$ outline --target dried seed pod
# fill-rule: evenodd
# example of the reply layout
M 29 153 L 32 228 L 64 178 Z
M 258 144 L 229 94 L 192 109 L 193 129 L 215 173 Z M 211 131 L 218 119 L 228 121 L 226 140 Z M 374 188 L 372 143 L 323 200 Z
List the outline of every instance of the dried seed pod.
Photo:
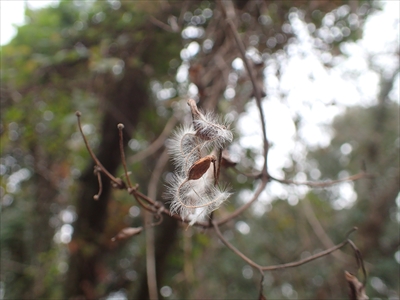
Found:
M 197 107 L 196 103 L 193 99 L 189 99 L 188 104 L 191 110 L 193 121 L 193 126 L 196 132 L 196 136 L 207 142 L 211 147 L 223 148 L 226 142 L 231 142 L 233 138 L 232 132 L 224 125 L 220 124 L 215 116 L 212 113 L 202 114 Z
M 174 133 L 172 137 L 168 141 L 168 149 L 173 161 L 177 168 L 177 172 L 186 178 L 189 169 L 195 162 L 201 158 L 202 154 L 202 150 L 204 147 L 204 142 L 200 138 L 196 136 L 196 132 L 192 126 L 180 126 Z
M 222 124 L 214 114 L 201 112 L 197 107 L 196 103 L 192 98 L 187 102 L 190 107 L 193 121 L 192 126 L 183 126 L 179 128 L 168 142 L 168 147 L 173 161 L 177 168 L 167 185 L 167 189 L 164 197 L 171 200 L 170 212 L 177 213 L 184 219 L 189 219 L 191 225 L 198 221 L 202 221 L 206 220 L 208 214 L 215 210 L 225 201 L 229 198 L 230 194 L 217 186 L 218 171 L 216 167 L 217 157 L 211 154 L 204 156 L 212 150 L 216 149 L 220 160 L 221 152 L 227 142 L 231 142 L 233 138 L 232 132 L 228 129 L 226 124 Z M 213 168 L 210 167 L 212 162 Z
M 193 164 L 189 170 L 187 180 L 196 180 L 200 178 L 206 173 L 209 168 L 211 163 L 215 163 L 216 159 L 217 158 L 213 155 L 209 155 L 207 156 L 202 158 L 198 160 Z

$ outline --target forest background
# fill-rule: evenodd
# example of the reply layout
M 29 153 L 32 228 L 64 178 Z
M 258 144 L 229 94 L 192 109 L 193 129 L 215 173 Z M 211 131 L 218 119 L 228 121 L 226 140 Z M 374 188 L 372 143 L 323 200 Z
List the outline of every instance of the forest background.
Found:
M 264 296 L 269 299 L 346 299 L 349 291 L 344 272 L 349 271 L 366 284 L 366 294 L 372 299 L 399 299 L 399 240 L 399 18 L 397 1 L 293 1 L 63 1 L 39 10 L 26 9 L 26 20 L 10 43 L 1 47 L 1 235 L 0 298 L 5 299 L 129 299 L 161 298 L 178 299 L 246 299 Z M 219 229 L 196 226 L 190 227 L 167 215 L 149 214 L 126 190 L 112 189 L 108 177 L 102 176 L 103 191 L 98 201 L 92 200 L 99 190 L 98 177 L 92 173 L 95 165 L 78 130 L 75 111 L 81 111 L 82 130 L 100 161 L 111 174 L 126 180 L 121 163 L 117 123 L 124 123 L 125 152 L 130 179 L 142 193 L 168 207 L 162 196 L 173 171 L 165 146 L 174 128 L 191 122 L 191 114 L 186 102 L 189 97 L 196 99 L 203 110 L 215 112 L 231 124 L 235 140 L 225 149 L 231 163 L 221 170 L 220 184 L 228 185 L 233 196 L 212 215 L 215 220 L 227 220 Z M 358 266 L 352 248 L 347 246 L 329 255 L 303 265 L 260 274 L 256 269 L 220 241 L 231 243 L 252 260 L 266 266 L 277 265 L 306 259 L 346 240 L 346 233 L 354 227 L 359 227 L 350 237 L 362 255 L 366 276 Z M 125 240 L 111 241 L 125 227 L 145 227 L 142 232 Z M 234 217 L 229 217 L 251 201 L 252 205 Z M 259 111 L 265 114 L 264 133 Z

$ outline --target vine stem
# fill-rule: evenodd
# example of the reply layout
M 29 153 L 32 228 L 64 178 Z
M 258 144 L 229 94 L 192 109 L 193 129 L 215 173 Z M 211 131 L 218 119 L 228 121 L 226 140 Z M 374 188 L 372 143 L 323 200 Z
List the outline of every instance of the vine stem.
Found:
M 94 161 L 95 163 L 106 176 L 115 183 L 118 187 L 123 188 L 123 181 L 118 179 L 115 177 L 110 173 L 108 171 L 102 164 L 98 159 L 92 150 L 83 132 L 83 131 L 80 120 L 81 114 L 78 110 L 76 114 L 78 122 L 78 126 L 82 136 L 87 149 L 90 155 Z
M 178 214 L 173 213 L 169 210 L 160 202 L 156 201 L 140 192 L 137 185 L 134 187 L 128 188 L 124 182 L 120 179 L 115 177 L 107 171 L 107 170 L 98 159 L 91 148 L 83 132 L 80 120 L 81 114 L 78 110 L 76 113 L 79 129 L 87 149 L 99 171 L 106 175 L 119 189 L 127 189 L 128 193 L 134 196 L 134 197 L 141 207 L 150 212 L 155 213 L 162 213 L 180 221 L 184 223 L 189 223 L 189 221 L 184 219 Z M 280 180 L 266 176 L 262 172 L 257 178 L 261 178 L 261 183 L 257 189 L 251 200 L 226 217 L 218 221 L 216 221 L 218 226 L 222 225 L 235 218 L 252 205 L 252 203 L 256 201 L 268 182 L 269 178 L 283 183 L 302 184 L 307 184 L 311 185 L 311 183 L 290 182 L 285 180 Z M 205 228 L 211 228 L 214 226 L 209 222 L 195 222 L 193 225 Z M 357 174 L 349 177 L 345 180 L 356 180 L 363 177 L 372 176 L 364 174 L 365 175 Z M 328 183 L 331 184 L 339 182 L 338 180 Z M 128 178 L 128 174 L 126 173 L 126 177 Z
M 267 136 L 266 128 L 266 124 L 261 102 L 261 93 L 260 88 L 258 85 L 251 66 L 247 57 L 246 56 L 246 50 L 233 21 L 236 17 L 235 10 L 232 1 L 220 1 L 220 6 L 226 16 L 226 21 L 232 33 L 240 53 L 254 90 L 254 94 L 259 112 L 261 121 L 263 135 L 264 153 L 264 164 L 263 173 L 268 176 L 267 161 L 269 149 L 269 142 Z
M 343 247 L 348 244 L 355 245 L 348 238 L 349 234 L 357 230 L 357 228 L 353 228 L 347 235 L 346 240 L 332 247 L 321 252 L 304 259 L 294 262 L 284 264 L 269 266 L 263 266 L 258 264 L 249 258 L 241 252 L 234 246 L 226 240 L 220 230 L 217 222 L 213 221 L 212 224 L 216 233 L 222 242 L 237 255 L 241 258 L 251 266 L 257 269 L 262 273 L 266 271 L 270 271 L 288 268 L 296 267 L 304 264 L 327 255 Z M 357 263 L 359 263 L 359 256 L 357 256 Z M 356 251 L 353 246 L 353 250 Z
M 127 169 L 126 161 L 125 157 L 123 141 L 123 133 L 124 125 L 121 123 L 120 122 L 117 126 L 117 127 L 119 131 L 119 142 L 121 159 L 123 166 L 125 174 L 126 180 L 127 178 L 128 186 L 131 190 L 132 189 L 132 185 L 130 179 Z
M 373 177 L 373 175 L 365 173 L 364 171 L 361 172 L 351 176 L 344 178 L 335 180 L 319 181 L 303 181 L 305 182 L 296 181 L 292 180 L 280 179 L 270 176 L 269 177 L 270 179 L 278 182 L 283 184 L 304 185 L 311 187 L 318 188 L 322 188 L 331 186 L 340 183 L 347 181 L 355 181 L 364 178 L 369 178 Z

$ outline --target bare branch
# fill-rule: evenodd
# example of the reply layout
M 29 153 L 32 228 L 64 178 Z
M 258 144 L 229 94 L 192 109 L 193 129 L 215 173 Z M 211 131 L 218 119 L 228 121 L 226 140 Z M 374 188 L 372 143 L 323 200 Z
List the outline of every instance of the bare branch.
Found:
M 218 151 L 218 155 L 217 164 L 216 163 L 217 168 L 214 177 L 214 185 L 217 186 L 218 184 L 220 173 L 222 159 L 222 155 L 223 149 L 219 149 Z M 215 169 L 215 163 L 214 165 L 214 171 Z
M 265 177 L 261 182 L 254 194 L 252 199 L 241 207 L 226 217 L 216 223 L 219 225 L 222 225 L 235 218 L 248 208 L 257 200 L 259 196 L 266 186 L 268 181 L 269 180 Z
M 155 240 L 154 233 L 154 228 L 155 227 L 151 226 L 152 220 L 152 216 L 149 212 L 145 212 L 144 217 L 146 225 L 146 258 L 147 282 L 149 293 L 149 299 L 153 299 L 158 300 L 158 292 L 156 276 L 155 248 L 154 245 Z
M 143 202 L 141 197 L 138 196 L 138 192 L 139 193 L 137 190 L 138 186 L 134 187 L 136 188 L 128 189 L 128 191 L 131 195 L 132 194 L 141 207 L 142 207 L 147 211 L 153 213 L 154 213 L 155 209 L 153 208 L 155 207 L 153 203 L 155 203 L 155 202 L 151 200 L 150 202 L 146 200 L 142 199 L 145 201 L 150 204 L 152 205 L 150 206 L 149 206 Z
M 322 225 L 318 219 L 308 199 L 303 199 L 302 202 L 303 206 L 302 204 L 303 211 L 309 223 L 315 234 L 324 246 L 326 248 L 328 248 L 334 246 L 334 244 L 328 235 L 325 231 Z M 340 251 L 339 251 L 332 254 L 334 257 L 344 262 L 345 262 L 349 261 L 347 255 Z
M 218 223 L 212 222 L 214 229 L 218 236 L 224 244 L 236 254 L 250 265 L 257 269 L 261 272 L 266 271 L 270 271 L 288 268 L 296 267 L 317 259 L 327 255 L 341 248 L 347 244 L 351 242 L 347 239 L 341 243 L 321 252 L 304 259 L 294 262 L 283 264 L 272 266 L 262 266 L 256 263 L 246 256 L 226 240 L 222 234 L 219 229 Z M 353 228 L 348 235 L 356 230 L 356 228 Z
M 153 16 L 150 16 L 149 21 L 158 27 L 168 32 L 174 33 L 177 31 L 172 28 L 172 27 L 167 24 L 164 23 Z
M 94 153 L 91 148 L 83 132 L 80 120 L 81 114 L 78 110 L 76 114 L 78 122 L 78 126 L 81 134 L 85 143 L 87 149 L 90 155 L 94 161 L 95 163 L 99 168 L 117 187 L 122 188 L 120 189 L 125 188 L 125 183 L 120 179 L 115 178 L 111 173 L 109 173 L 107 169 L 103 166 Z
M 351 240 L 348 240 L 349 244 L 350 244 L 354 251 L 355 257 L 359 268 L 361 268 L 364 277 L 363 282 L 363 286 L 365 286 L 366 285 L 367 275 L 363 259 L 360 251 L 356 246 Z
M 156 164 L 151 176 L 148 186 L 148 197 L 151 199 L 155 199 L 157 195 L 157 184 L 160 177 L 168 161 L 168 153 L 165 149 L 161 155 Z M 154 215 L 158 216 L 159 220 L 151 225 L 156 226 L 154 225 L 162 224 L 161 223 L 163 219 L 161 214 L 165 208 L 160 203 L 160 207 L 156 208 L 157 210 L 156 214 Z
M 300 182 L 292 180 L 278 179 L 274 177 L 270 176 L 269 177 L 270 179 L 284 184 L 305 185 L 315 188 L 322 188 L 331 186 L 342 182 L 349 181 L 355 181 L 364 178 L 370 178 L 374 176 L 372 175 L 364 172 L 360 172 L 360 173 L 341 179 L 333 180 L 322 181 L 318 182 L 310 181 Z
M 212 223 L 215 231 L 222 242 L 237 255 L 250 265 L 259 270 L 262 271 L 262 266 L 259 265 L 246 256 L 242 253 L 236 248 L 226 240 L 220 231 L 218 224 L 214 221 Z
M 266 300 L 268 299 L 264 296 L 263 291 L 264 275 L 265 274 L 261 273 L 260 286 L 260 290 L 258 299 L 261 300 Z
M 121 123 L 120 122 L 117 126 L 119 131 L 119 142 L 121 159 L 123 166 L 126 178 L 128 183 L 128 186 L 131 190 L 132 186 L 127 169 L 125 156 L 123 142 L 123 131 L 124 125 Z
M 261 91 L 259 85 L 258 85 L 251 66 L 246 56 L 246 51 L 244 46 L 237 31 L 236 27 L 233 21 L 236 17 L 232 1 L 223 1 L 220 6 L 227 16 L 226 20 L 233 35 L 240 52 L 243 61 L 250 78 L 253 88 L 257 106 L 260 114 L 263 135 L 264 153 L 264 164 L 263 173 L 268 174 L 267 164 L 267 160 L 269 148 L 269 142 L 267 138 L 265 118 L 261 103 Z M 227 5 L 228 9 L 225 9 Z
M 166 124 L 163 131 L 162 132 L 156 140 L 148 147 L 137 153 L 131 157 L 129 159 L 129 163 L 132 163 L 143 160 L 145 158 L 153 154 L 164 145 L 165 140 L 167 139 L 178 120 L 177 121 L 176 117 L 172 116 Z
M 97 165 L 95 165 L 94 168 L 94 173 L 97 177 L 99 186 L 99 190 L 97 194 L 93 196 L 94 201 L 95 200 L 98 200 L 102 193 L 102 184 L 101 175 L 101 171 Z

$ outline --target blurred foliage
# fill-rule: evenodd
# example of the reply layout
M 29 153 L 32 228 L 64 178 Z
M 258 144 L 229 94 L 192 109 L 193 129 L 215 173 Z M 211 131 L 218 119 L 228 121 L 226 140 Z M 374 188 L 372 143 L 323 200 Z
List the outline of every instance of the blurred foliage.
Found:
M 137 127 L 129 143 L 127 157 L 145 149 L 161 134 L 169 117 L 175 115 L 181 122 L 188 119 L 183 113 L 185 105 L 176 99 L 190 94 L 191 81 L 177 79 L 180 67 L 209 58 L 205 42 L 209 37 L 218 40 L 219 31 L 212 31 L 190 37 L 174 32 L 167 32 L 147 20 L 154 15 L 171 28 L 176 21 L 182 30 L 192 27 L 204 29 L 221 16 L 211 17 L 217 10 L 216 3 L 205 1 L 192 3 L 128 1 L 61 1 L 58 5 L 39 10 L 26 10 L 27 23 L 18 28 L 18 35 L 7 45 L 2 47 L 1 146 L 2 157 L 0 164 L 2 206 L 1 231 L 1 280 L 4 284 L 6 299 L 62 298 L 69 255 L 77 245 L 70 242 L 73 223 L 77 217 L 74 206 L 77 192 L 77 181 L 91 160 L 76 127 L 75 110 L 82 111 L 83 129 L 95 151 L 102 137 L 98 135 L 104 108 L 104 94 L 133 70 L 143 70 L 151 103 L 141 112 Z M 312 190 L 297 205 L 289 205 L 287 199 L 274 198 L 260 213 L 251 209 L 223 228 L 224 236 L 247 255 L 262 265 L 280 264 L 304 258 L 325 248 L 314 234 L 306 214 L 306 201 L 310 204 L 323 228 L 335 244 L 341 242 L 349 228 L 360 226 L 360 235 L 354 235 L 354 240 L 364 254 L 370 274 L 366 293 L 372 297 L 388 297 L 398 290 L 398 277 L 393 276 L 399 268 L 393 257 L 398 248 L 398 214 L 394 200 L 388 204 L 389 218 L 384 218 L 378 240 L 367 241 L 368 230 L 363 228 L 373 213 L 373 203 L 389 188 L 398 169 L 398 148 L 394 144 L 398 134 L 398 105 L 388 101 L 370 108 L 354 107 L 335 120 L 333 127 L 336 133 L 329 147 L 310 152 L 307 159 L 308 176 L 317 168 L 324 179 L 341 177 L 360 171 L 360 161 L 364 159 L 368 171 L 376 176 L 372 185 L 368 179 L 349 184 L 355 189 L 357 200 L 347 207 L 336 209 L 341 186 Z M 359 7 L 352 7 L 352 1 L 272 1 L 255 8 L 256 1 L 236 1 L 240 23 L 239 28 L 246 46 L 256 48 L 264 60 L 284 49 L 294 35 L 289 26 L 290 19 L 297 13 L 307 22 L 311 33 L 319 42 L 315 49 L 338 54 L 340 43 L 358 39 L 362 22 L 372 11 L 369 1 L 359 1 Z M 190 298 L 194 299 L 217 298 L 233 299 L 256 298 L 259 291 L 259 275 L 221 243 L 214 234 L 193 228 L 184 228 L 178 232 L 178 242 L 172 245 L 159 288 L 172 287 L 171 299 Z M 136 294 L 145 275 L 145 247 L 144 234 L 117 244 L 109 241 L 124 226 L 142 226 L 141 210 L 128 194 L 115 190 L 108 208 L 109 216 L 104 231 L 105 261 L 98 270 L 99 283 L 95 291 L 100 295 L 108 295 L 120 291 L 131 298 Z M 295 298 L 320 299 L 339 298 L 348 293 L 342 270 L 357 272 L 351 249 L 344 248 L 346 261 L 329 256 L 297 268 L 265 273 L 264 292 L 268 299 Z M 223 181 L 229 182 L 236 195 L 215 215 L 220 216 L 234 210 L 257 184 L 254 180 L 227 168 L 223 173 Z M 147 159 L 130 164 L 131 179 L 145 189 L 160 152 Z M 247 99 L 241 102 L 219 95 L 218 109 L 224 114 L 243 111 Z M 257 154 L 248 149 L 244 149 L 240 168 L 254 165 Z M 194 40 L 201 44 L 199 52 L 185 60 L 182 51 L 187 49 Z M 242 79 L 237 86 L 237 94 L 247 96 L 248 80 L 238 72 Z M 294 177 L 298 171 L 294 167 L 286 171 L 286 177 Z M 166 170 L 158 182 L 159 188 L 170 172 Z M 387 286 L 379 291 L 379 279 Z M 228 53 L 232 61 L 238 53 Z M 371 185 L 376 195 L 371 198 Z M 162 92 L 169 94 L 163 99 Z
M 146 34 L 146 15 L 157 7 L 157 3 L 123 2 L 116 6 L 112 3 L 100 1 L 92 4 L 76 1 L 63 1 L 54 7 L 26 11 L 26 24 L 19 27 L 17 36 L 7 45 L 2 47 L 2 95 L 1 152 L 3 209 L 1 238 L 2 260 L 11 262 L 9 267 L 2 269 L 2 280 L 5 284 L 8 298 L 46 297 L 51 298 L 60 298 L 62 294 L 62 280 L 67 268 L 68 253 L 62 243 L 67 243 L 70 238 L 71 223 L 77 218 L 72 200 L 76 192 L 76 180 L 87 165 L 89 157 L 76 126 L 75 110 L 80 110 L 84 116 L 83 129 L 94 149 L 100 141 L 96 133 L 101 121 L 99 106 L 106 86 L 104 82 L 118 82 L 127 70 L 134 68 L 145 68 L 150 76 L 156 72 L 159 79 L 165 78 L 169 67 L 168 63 L 181 49 L 179 34 L 165 36 L 161 30 L 153 26 L 151 36 Z M 29 246 L 36 242 L 35 237 L 41 234 L 47 237 L 42 250 Z M 110 224 L 109 230 L 112 237 L 121 227 L 121 217 L 116 224 Z M 125 204 L 117 209 L 117 213 L 126 216 L 129 208 Z M 31 272 L 30 267 L 34 270 L 41 268 L 41 272 Z M 40 189 L 51 189 L 50 194 Z M 42 271 L 49 275 L 43 278 Z M 155 51 L 163 51 L 161 56 Z M 59 258 L 54 259 L 55 252 Z M 14 262 L 18 268 L 13 267 Z
M 340 201 L 347 198 L 343 193 L 343 185 L 323 191 L 319 191 L 317 195 L 320 200 L 330 202 L 336 209 L 331 212 L 338 225 L 349 228 L 356 225 L 360 229 L 359 236 L 355 235 L 355 239 L 367 262 L 372 264 L 370 268 L 370 277 L 379 278 L 388 286 L 380 289 L 372 284 L 367 287 L 367 295 L 378 297 L 391 297 L 399 289 L 398 280 L 395 275 L 398 269 L 398 262 L 395 258 L 395 254 L 398 249 L 398 208 L 395 201 L 396 196 L 399 192 L 399 160 L 398 149 L 399 133 L 398 128 L 399 104 L 386 100 L 375 106 L 367 108 L 356 107 L 349 108 L 344 115 L 336 118 L 333 127 L 335 131 L 335 136 L 328 148 L 309 153 L 309 157 L 316 160 L 318 168 L 324 176 L 332 178 L 339 178 L 354 174 L 365 168 L 368 173 L 372 174 L 373 178 L 361 180 L 350 184 L 356 190 L 356 199 L 348 207 Z M 335 228 L 321 216 L 326 228 L 331 228 L 328 235 L 335 236 Z M 327 161 L 336 161 L 335 165 L 324 163 Z

